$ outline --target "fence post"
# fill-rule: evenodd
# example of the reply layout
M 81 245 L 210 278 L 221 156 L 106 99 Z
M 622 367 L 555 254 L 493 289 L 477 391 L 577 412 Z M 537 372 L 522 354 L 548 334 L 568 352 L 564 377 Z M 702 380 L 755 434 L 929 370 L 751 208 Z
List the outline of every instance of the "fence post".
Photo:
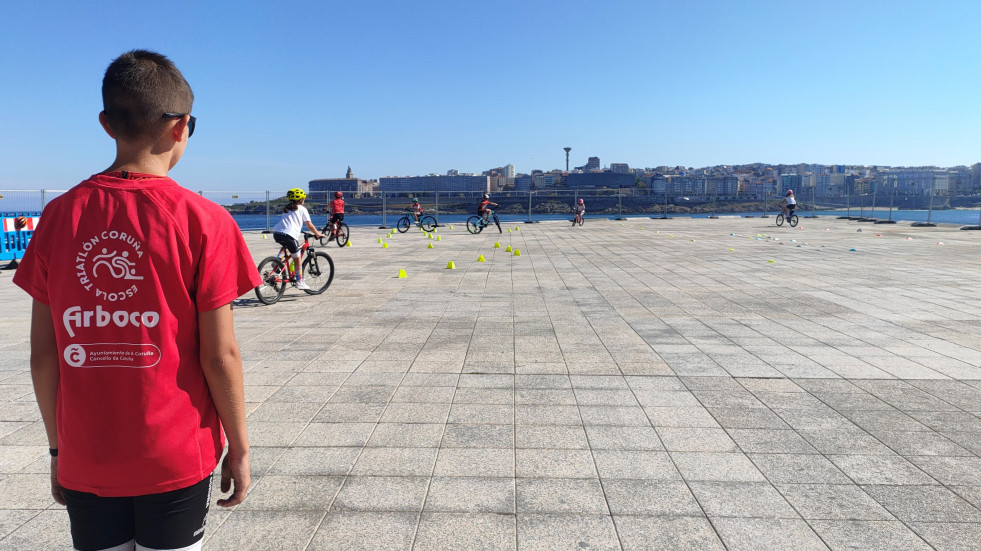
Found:
M 532 214 L 532 199 L 533 191 L 529 188 L 528 195 L 529 200 L 528 203 L 528 209 L 527 213 L 528 219 L 527 217 L 526 223 L 533 223 L 532 217 L 531 212 Z
M 270 230 L 270 193 L 268 190 L 265 192 L 266 196 L 266 226 L 265 230 L 268 231 Z
M 439 194 L 438 188 L 435 192 L 435 198 L 434 205 L 435 203 L 434 209 L 435 213 L 436 225 L 438 228 L 439 224 L 439 204 L 438 200 Z
M 387 195 L 385 191 L 380 191 L 381 196 L 382 200 L 382 223 L 379 227 L 379 229 L 387 229 L 386 214 L 386 207 Z
M 44 208 L 46 204 L 46 191 L 45 189 L 41 189 L 41 210 L 43 211 Z

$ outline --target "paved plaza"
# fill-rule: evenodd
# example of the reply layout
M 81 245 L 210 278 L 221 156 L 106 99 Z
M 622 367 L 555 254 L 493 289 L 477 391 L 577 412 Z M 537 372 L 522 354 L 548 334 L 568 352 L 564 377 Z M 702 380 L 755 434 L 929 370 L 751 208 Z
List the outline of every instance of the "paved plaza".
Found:
M 524 224 L 471 236 L 460 223 L 429 237 L 417 230 L 389 237 L 386 230 L 355 226 L 350 248 L 325 247 L 337 266 L 332 286 L 320 297 L 289 289 L 279 303 L 265 307 L 248 294 L 236 302 L 236 327 L 244 361 L 253 484 L 247 501 L 233 510 L 211 507 L 206 550 L 615 550 L 676 549 L 700 550 L 981 550 L 981 232 L 801 217 L 801 228 L 773 227 L 773 219 L 724 217 L 719 219 L 591 220 L 574 229 L 564 222 Z M 49 496 L 47 444 L 32 390 L 28 365 L 29 297 L 11 284 L 12 271 L 0 273 L 0 549 L 69 549 L 67 514 Z M 250 232 L 245 236 L 257 261 L 278 249 L 271 239 Z

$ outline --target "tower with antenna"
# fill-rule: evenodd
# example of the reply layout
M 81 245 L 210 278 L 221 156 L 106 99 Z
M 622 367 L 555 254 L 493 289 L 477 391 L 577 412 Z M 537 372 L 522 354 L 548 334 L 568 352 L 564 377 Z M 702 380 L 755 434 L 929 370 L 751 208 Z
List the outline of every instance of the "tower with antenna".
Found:
M 565 147 L 563 148 L 566 154 L 566 172 L 570 171 L 569 170 L 569 154 L 571 150 L 571 147 Z

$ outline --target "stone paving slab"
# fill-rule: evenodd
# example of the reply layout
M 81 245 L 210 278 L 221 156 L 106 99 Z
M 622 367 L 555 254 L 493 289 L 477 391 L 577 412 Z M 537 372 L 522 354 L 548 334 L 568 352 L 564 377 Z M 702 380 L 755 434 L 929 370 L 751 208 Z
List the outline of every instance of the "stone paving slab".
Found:
M 326 294 L 310 297 L 291 288 L 277 305 L 263 306 L 249 294 L 236 301 L 236 328 L 244 360 L 254 483 L 247 501 L 233 510 L 212 509 L 205 538 L 209 549 L 699 549 L 979 549 L 981 527 L 981 234 L 948 227 L 879 226 L 828 218 L 802 219 L 800 229 L 773 227 L 771 217 L 616 221 L 589 218 L 583 228 L 552 221 L 470 236 L 462 225 L 441 227 L 432 239 L 417 231 L 392 235 L 375 228 L 353 227 L 351 248 L 324 247 L 338 270 Z M 69 548 L 67 514 L 48 497 L 46 444 L 27 369 L 30 299 L 10 283 L 11 270 L 0 275 L 0 501 L 0 550 Z M 256 262 L 277 251 L 272 240 L 252 232 L 245 235 Z

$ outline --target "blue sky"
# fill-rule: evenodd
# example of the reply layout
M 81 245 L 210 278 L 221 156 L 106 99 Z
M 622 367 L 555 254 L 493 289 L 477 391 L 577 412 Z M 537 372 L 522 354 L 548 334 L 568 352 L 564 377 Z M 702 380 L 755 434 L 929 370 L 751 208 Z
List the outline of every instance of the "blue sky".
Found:
M 214 190 L 286 189 L 316 178 L 341 177 L 349 164 L 359 177 L 480 171 L 512 162 L 519 172 L 564 167 L 564 146 L 572 146 L 571 163 L 581 166 L 589 155 L 634 166 L 739 164 L 752 162 L 953 166 L 981 161 L 981 41 L 975 37 L 981 1 L 836 1 L 564 1 L 426 2 L 365 0 L 357 2 L 99 2 L 17 2 L 3 7 L 0 67 L 5 132 L 0 135 L 0 189 L 65 188 L 109 165 L 115 148 L 98 124 L 101 79 L 108 62 L 124 51 L 140 47 L 164 53 L 176 62 L 195 91 L 198 125 L 184 158 L 170 175 L 191 189 Z

